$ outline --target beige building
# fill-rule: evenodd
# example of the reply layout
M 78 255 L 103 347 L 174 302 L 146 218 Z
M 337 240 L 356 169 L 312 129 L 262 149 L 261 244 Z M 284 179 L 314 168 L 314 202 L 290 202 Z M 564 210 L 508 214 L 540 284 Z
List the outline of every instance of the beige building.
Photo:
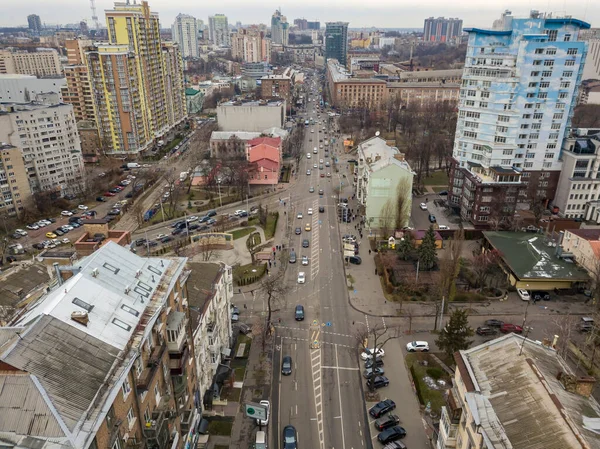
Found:
M 39 449 L 62 447 L 66 449 L 99 448 L 121 449 L 147 447 L 180 449 L 197 446 L 196 426 L 201 412 L 198 395 L 194 349 L 189 320 L 187 279 L 190 273 L 185 269 L 186 258 L 141 258 L 111 240 L 75 266 L 55 267 L 57 284 L 8 327 L 0 328 L 0 417 L 0 433 L 2 440 L 21 447 L 30 447 L 32 440 Z M 15 406 L 14 391 L 19 391 L 20 404 Z
M 9 144 L 4 143 L 0 143 L 0 191 L 3 195 L 0 198 L 0 214 L 7 214 L 10 216 L 18 216 L 28 204 L 31 197 L 31 191 L 22 154 L 19 148 Z
M 366 107 L 372 109 L 378 109 L 384 104 L 386 95 L 386 81 L 372 78 L 367 79 L 351 78 L 350 73 L 334 59 L 327 60 L 327 84 L 332 104 L 337 107 L 344 108 Z
M 62 66 L 60 62 L 59 55 L 56 50 L 48 48 L 38 48 L 35 52 L 0 50 L 0 74 L 18 74 L 42 76 L 51 76 L 62 75 Z
M 92 40 L 80 39 L 72 39 L 65 42 L 67 52 L 68 64 L 64 69 L 64 72 L 67 83 L 62 91 L 62 95 L 65 102 L 73 105 L 74 114 L 77 122 L 82 121 L 87 121 L 96 122 L 96 115 L 94 101 L 85 52 L 92 44 Z
M 571 229 L 564 231 L 560 245 L 562 250 L 561 257 L 572 257 L 576 263 L 586 269 L 593 278 L 595 273 L 599 272 L 600 264 L 600 229 Z
M 263 42 L 265 38 L 264 32 L 260 31 L 255 25 L 251 27 L 239 29 L 236 33 L 232 33 L 231 38 L 231 45 L 232 57 L 241 61 L 253 63 L 260 62 L 268 62 L 270 59 L 270 39 L 268 43 Z
M 38 101 L 28 104 L 0 103 L 0 142 L 10 143 L 21 151 L 30 188 L 33 193 L 45 191 L 54 192 L 61 196 L 78 192 L 84 182 L 83 162 L 80 142 L 72 106 L 56 101 L 57 95 L 53 94 L 56 98 L 42 102 Z
M 387 98 L 390 100 L 400 97 L 403 105 L 416 104 L 423 106 L 428 103 L 439 102 L 448 102 L 457 103 L 460 95 L 460 84 L 432 82 L 418 82 L 412 83 L 394 82 L 392 83 L 387 83 Z
M 452 388 L 449 392 L 447 404 L 442 410 L 436 449 L 508 448 L 517 449 L 546 448 L 575 449 L 600 447 L 600 437 L 592 423 L 600 417 L 600 406 L 591 395 L 596 379 L 589 377 L 578 377 L 553 348 L 511 333 L 467 350 L 457 352 L 454 357 L 457 367 Z

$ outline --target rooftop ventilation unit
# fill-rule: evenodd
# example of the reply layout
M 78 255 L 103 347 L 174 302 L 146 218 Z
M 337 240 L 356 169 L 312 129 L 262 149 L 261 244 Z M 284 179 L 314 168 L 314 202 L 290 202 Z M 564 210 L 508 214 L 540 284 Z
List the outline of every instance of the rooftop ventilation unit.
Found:
M 99 271 L 98 268 L 94 268 L 93 270 L 92 268 L 92 275 L 93 277 L 97 277 L 99 275 Z
M 87 312 L 83 311 L 75 311 L 71 313 L 71 319 L 85 326 L 86 326 L 89 321 L 89 317 Z

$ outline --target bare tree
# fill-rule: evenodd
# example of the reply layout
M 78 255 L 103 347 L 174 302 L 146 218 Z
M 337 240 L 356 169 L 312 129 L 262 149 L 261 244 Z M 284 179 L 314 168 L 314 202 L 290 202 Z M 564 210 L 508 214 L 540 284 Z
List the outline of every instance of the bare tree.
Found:
M 449 241 L 449 246 L 447 251 L 445 251 L 445 256 L 440 263 L 440 285 L 441 295 L 446 298 L 447 302 L 453 301 L 456 291 L 456 280 L 458 277 L 460 269 L 460 261 L 464 240 L 464 230 L 461 228 L 454 233 L 453 239 Z
M 268 275 L 261 281 L 259 289 L 267 296 L 267 313 L 265 329 L 265 340 L 270 333 L 272 325 L 272 314 L 275 306 L 281 303 L 284 299 L 290 288 L 284 283 L 283 272 L 280 272 L 276 275 Z
M 378 324 L 368 327 L 366 325 L 360 329 L 355 333 L 355 337 L 357 348 L 361 350 L 361 352 L 368 352 L 372 358 L 373 356 L 372 349 L 376 353 L 378 349 L 383 349 L 386 343 L 391 340 L 399 338 L 401 334 L 400 326 L 387 327 L 382 324 Z M 371 391 L 375 390 L 372 384 L 368 383 L 367 385 Z M 372 371 L 369 378 L 373 375 Z
M 198 246 L 198 254 L 200 254 L 202 262 L 208 262 L 214 259 L 220 259 L 221 253 L 215 244 L 211 244 L 208 238 L 202 238 L 197 242 Z
M 557 346 L 556 350 L 565 360 L 566 358 L 568 349 L 568 345 L 571 336 L 572 330 L 575 324 L 574 319 L 570 314 L 565 314 L 567 315 L 554 316 L 551 321 L 554 327 L 553 332 L 559 336 L 559 342 Z
M 389 239 L 391 230 L 394 224 L 396 212 L 394 206 L 389 198 L 384 204 L 380 211 L 379 224 L 379 228 L 381 231 L 383 238 Z
M 411 183 L 406 179 L 404 178 L 399 181 L 396 191 L 395 229 L 399 230 L 408 225 L 411 212 L 411 199 L 412 195 L 411 188 Z

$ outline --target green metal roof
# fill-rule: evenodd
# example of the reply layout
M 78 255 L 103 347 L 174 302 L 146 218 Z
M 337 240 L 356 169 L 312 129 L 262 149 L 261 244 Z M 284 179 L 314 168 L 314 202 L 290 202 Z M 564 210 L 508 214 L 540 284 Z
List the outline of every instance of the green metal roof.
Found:
M 199 93 L 201 91 L 196 90 L 192 88 L 186 88 L 185 91 L 185 95 L 192 96 L 193 96 Z
M 545 279 L 579 281 L 587 281 L 589 277 L 585 270 L 573 263 L 567 262 L 557 256 L 555 246 L 548 246 L 548 242 L 543 234 L 538 234 L 522 232 L 490 232 L 483 232 L 485 237 L 492 246 L 500 252 L 505 263 L 520 280 L 531 279 L 541 280 Z

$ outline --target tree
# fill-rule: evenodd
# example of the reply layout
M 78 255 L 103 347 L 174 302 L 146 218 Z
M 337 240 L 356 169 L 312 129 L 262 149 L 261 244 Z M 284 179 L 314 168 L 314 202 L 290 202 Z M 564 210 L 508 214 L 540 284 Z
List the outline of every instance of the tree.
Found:
M 393 226 L 395 214 L 394 206 L 391 200 L 389 198 L 384 204 L 381 210 L 379 220 L 379 227 L 382 233 L 382 237 L 386 239 L 390 237 L 390 233 Z
M 261 283 L 259 289 L 267 296 L 267 313 L 265 329 L 265 339 L 269 335 L 272 325 L 272 314 L 274 306 L 281 302 L 285 297 L 289 290 L 288 286 L 285 285 L 283 277 L 283 272 L 280 272 L 276 275 L 267 275 Z
M 396 200 L 395 229 L 399 230 L 407 226 L 411 212 L 411 199 L 412 195 L 411 188 L 411 183 L 405 178 L 400 180 L 397 186 L 396 193 Z
M 212 244 L 211 243 L 209 238 L 199 238 L 201 239 L 197 242 L 198 246 L 198 254 L 200 254 L 202 262 L 208 262 L 213 259 L 219 259 L 222 253 L 217 249 L 216 245 Z
M 437 251 L 434 231 L 433 226 L 430 226 L 423 237 L 421 245 L 419 246 L 417 250 L 419 261 L 419 268 L 422 270 L 429 271 L 435 268 L 437 264 L 438 260 L 437 255 Z
M 484 252 L 474 257 L 472 268 L 476 277 L 477 287 L 484 288 L 488 278 L 496 269 L 501 259 L 501 253 L 497 250 L 493 249 Z
M 455 232 L 453 239 L 449 241 L 449 247 L 445 257 L 442 260 L 440 270 L 441 274 L 440 291 L 441 295 L 447 299 L 447 303 L 453 301 L 456 291 L 456 280 L 458 277 L 460 271 L 461 261 L 461 256 L 464 240 L 464 230 L 461 228 Z
M 435 342 L 438 347 L 445 352 L 448 356 L 452 356 L 457 350 L 467 350 L 474 341 L 467 339 L 475 334 L 473 330 L 469 325 L 468 320 L 468 315 L 466 310 L 456 309 L 451 313 L 449 322 L 446 325 L 442 330 L 438 338 Z
M 357 346 L 363 352 L 369 349 L 377 348 L 382 350 L 387 342 L 400 336 L 400 327 L 387 327 L 382 324 L 377 324 L 370 327 L 365 326 L 355 333 L 355 337 Z M 373 386 L 367 385 L 370 390 L 374 390 Z
M 415 247 L 414 240 L 410 231 L 406 231 L 400 241 L 401 242 L 397 245 L 397 249 L 400 258 L 406 261 L 410 259 L 414 256 L 415 251 Z

